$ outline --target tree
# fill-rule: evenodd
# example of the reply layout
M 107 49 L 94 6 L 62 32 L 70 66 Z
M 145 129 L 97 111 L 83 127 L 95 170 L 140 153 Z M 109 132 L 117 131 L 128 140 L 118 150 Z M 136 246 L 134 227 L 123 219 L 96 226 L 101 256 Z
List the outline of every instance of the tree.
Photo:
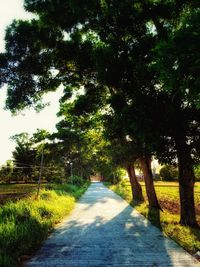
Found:
M 17 134 L 13 136 L 12 135 L 12 140 L 16 142 L 16 146 L 14 151 L 13 152 L 14 163 L 17 169 L 21 170 L 22 175 L 21 180 L 23 177 L 23 179 L 26 183 L 32 176 L 33 168 L 35 164 L 36 151 L 32 147 L 32 143 L 28 134 L 29 133 L 22 132 L 24 133 Z
M 141 185 L 139 183 L 136 176 L 135 169 L 135 162 L 137 158 L 136 150 L 136 146 L 134 142 L 130 142 L 125 139 L 124 140 L 118 136 L 116 139 L 112 138 L 111 137 L 109 146 L 107 146 L 107 152 L 116 166 L 120 166 L 126 170 L 128 174 L 132 192 L 132 200 L 137 202 L 141 202 L 144 201 Z
M 160 170 L 160 175 L 163 180 L 169 181 L 173 181 L 177 179 L 178 177 L 178 171 L 176 167 L 171 165 L 167 165 L 163 166 Z
M 140 69 L 136 68 L 137 60 L 133 60 L 135 55 L 139 55 L 138 60 L 143 60 L 150 47 L 146 41 L 150 39 L 145 37 L 147 18 L 140 16 L 140 8 L 136 5 L 132 8 L 132 4 L 128 2 L 124 5 L 120 5 L 118 2 L 114 3 L 109 3 L 106 8 L 94 1 L 91 5 L 86 4 L 82 11 L 73 3 L 70 4 L 70 10 L 67 15 L 72 19 L 73 23 L 67 26 L 73 30 L 70 36 L 70 42 L 63 42 L 60 27 L 66 30 L 64 21 L 57 21 L 56 13 L 61 4 L 56 6 L 53 2 L 46 5 L 47 9 L 51 8 L 52 15 L 50 21 L 48 16 L 43 16 L 44 22 L 46 26 L 45 30 L 53 31 L 48 29 L 47 25 L 53 26 L 55 35 L 53 41 L 39 38 L 41 42 L 37 47 L 36 53 L 34 42 L 24 41 L 28 46 L 30 51 L 35 52 L 36 58 L 36 62 L 40 61 L 41 53 L 38 53 L 41 44 L 48 47 L 48 43 L 54 42 L 57 34 L 56 43 L 62 46 L 63 50 L 68 52 L 70 48 L 74 48 L 65 57 L 67 69 L 63 70 L 63 58 L 64 54 L 57 50 L 53 50 L 51 46 L 51 53 L 56 55 L 53 60 L 45 63 L 45 69 L 51 69 L 53 65 L 59 70 L 59 74 L 54 80 L 58 82 L 67 82 L 72 85 L 72 88 L 83 85 L 90 91 L 95 90 L 95 96 L 100 88 L 101 92 L 104 85 L 108 86 L 111 92 L 120 92 L 130 91 L 133 84 L 133 80 L 142 72 L 140 71 L 144 64 L 140 64 Z M 24 32 L 28 30 L 32 41 L 34 36 L 37 37 L 38 32 L 43 31 L 44 24 L 39 25 L 35 20 L 28 24 L 19 23 L 18 27 L 11 26 L 14 38 L 18 36 L 18 31 Z M 16 103 L 16 99 L 12 98 L 13 93 L 9 94 L 11 97 L 7 102 L 10 109 L 20 108 L 19 103 L 33 104 L 30 99 L 34 101 L 35 92 L 37 87 L 41 88 L 40 83 L 36 83 L 29 75 L 28 80 L 28 86 L 32 88 L 31 93 L 25 94 L 30 96 L 28 100 L 23 99 Z M 23 82 L 22 79 L 23 68 L 15 64 L 15 69 L 8 69 L 8 82 L 9 80 L 9 70 L 16 74 L 15 85 L 19 92 L 23 91 L 23 87 L 27 77 L 27 72 L 24 72 Z M 24 49 L 19 49 L 17 55 L 12 43 L 12 37 L 8 30 L 7 42 L 9 47 L 9 51 L 14 51 L 14 61 L 16 61 L 16 57 L 20 59 L 23 55 L 24 60 L 24 64 L 29 64 L 29 56 Z M 26 0 L 26 8 L 35 12 L 41 15 L 42 7 L 37 3 L 32 3 Z M 80 29 L 77 24 L 80 22 L 84 25 L 84 19 L 89 20 L 90 27 L 87 26 Z M 44 87 L 48 87 L 49 76 L 43 70 L 42 73 L 45 77 Z M 37 77 L 36 81 L 40 81 L 41 77 L 36 65 L 33 71 Z M 155 196 L 150 202 L 150 205 L 159 206 Z M 13 59 L 13 53 L 7 54 L 10 63 Z M 79 21 L 80 17 L 76 16 L 76 12 L 83 12 L 81 20 Z M 144 81 L 144 75 L 140 75 L 139 82 Z M 152 178 L 150 172 L 145 172 L 147 177 Z M 97 19 L 96 12 L 96 7 L 100 8 Z M 133 8 L 137 17 L 131 16 Z M 140 42 L 146 48 L 141 50 Z M 19 40 L 22 48 L 24 47 L 24 43 Z M 78 56 L 72 52 L 76 49 Z M 87 37 L 85 42 L 82 37 Z M 131 57 L 128 54 L 133 53 Z M 140 83 L 136 86 L 139 88 Z M 132 75 L 135 71 L 136 75 Z M 148 63 L 148 56 L 146 61 Z
M 26 182 L 31 179 L 37 181 L 40 175 L 41 161 L 42 153 L 44 160 L 44 164 L 42 174 L 42 179 L 46 179 L 48 181 L 54 181 L 61 182 L 65 178 L 64 169 L 64 164 L 59 153 L 59 145 L 52 142 L 48 143 L 48 139 L 52 136 L 45 130 L 41 129 L 37 129 L 37 132 L 31 136 L 27 133 L 21 133 L 13 136 L 12 139 L 16 142 L 16 146 L 13 152 L 14 163 L 12 179 L 16 180 L 22 179 Z
M 10 183 L 12 179 L 13 171 L 13 166 L 12 161 L 8 160 L 6 163 L 6 165 L 3 165 L 0 170 L 0 181 L 7 182 L 5 183 Z
M 83 177 L 88 178 L 93 171 L 95 164 L 97 160 L 97 152 L 102 145 L 101 141 L 101 129 L 98 129 L 97 125 L 98 123 L 94 117 L 88 116 L 83 116 L 80 114 L 74 114 L 79 111 L 75 108 L 76 99 L 70 103 L 66 102 L 61 104 L 59 115 L 62 116 L 62 120 L 57 124 L 57 132 L 52 135 L 52 139 L 57 139 L 60 145 L 60 157 L 63 157 L 66 165 L 66 169 L 69 177 L 71 171 L 70 163 L 73 167 L 73 174 Z
M 181 223 L 188 225 L 196 225 L 194 202 L 194 177 L 192 167 L 191 149 L 186 142 L 196 138 L 198 118 L 192 123 L 197 116 L 197 102 L 191 110 L 192 101 L 185 97 L 186 88 L 182 90 L 182 84 L 177 83 L 173 88 L 169 82 L 170 70 L 176 69 L 177 65 L 172 54 L 166 53 L 161 44 L 166 42 L 168 46 L 171 42 L 171 32 L 177 36 L 178 28 L 184 28 L 183 18 L 186 22 L 185 25 L 195 25 L 196 19 L 190 20 L 184 15 L 194 7 L 200 7 L 196 1 L 146 1 L 139 3 L 115 1 L 86 1 L 79 3 L 72 1 L 68 3 L 64 1 L 36 1 L 25 0 L 26 9 L 37 14 L 39 19 L 29 22 L 17 21 L 8 28 L 6 37 L 7 43 L 7 52 L 1 56 L 1 62 L 0 67 L 2 71 L 0 83 L 9 83 L 9 94 L 6 105 L 12 110 L 21 109 L 27 105 L 32 105 L 40 99 L 42 94 L 49 90 L 54 90 L 62 83 L 65 88 L 64 99 L 70 96 L 72 92 L 83 86 L 87 91 L 87 97 L 94 100 L 100 96 L 104 99 L 105 88 L 110 92 L 111 106 L 122 119 L 126 118 L 121 111 L 120 103 L 123 99 L 124 107 L 131 114 L 132 109 L 137 112 L 135 117 L 127 131 L 132 138 L 137 138 L 142 150 L 142 165 L 150 183 L 153 187 L 150 165 L 150 158 L 162 140 L 170 140 L 170 146 L 174 141 L 177 156 L 179 160 L 179 175 L 181 207 Z M 153 117 L 160 106 L 166 103 L 170 105 L 166 109 L 162 108 L 163 121 L 158 123 L 157 128 L 153 128 L 154 124 Z M 185 71 L 184 85 L 188 82 L 191 88 L 194 82 L 195 72 L 199 63 L 195 61 L 195 69 Z M 153 68 L 159 60 L 159 56 L 167 54 L 168 69 L 163 63 L 162 76 Z M 149 98 L 154 104 L 149 110 L 146 102 Z M 185 110 L 185 103 L 189 103 L 189 109 Z M 195 89 L 190 97 L 197 95 Z M 181 51 L 178 55 L 180 61 L 182 55 Z M 154 204 L 157 205 L 154 193 Z M 159 150 L 157 154 L 165 154 Z M 192 52 L 196 48 L 191 46 Z M 140 103 L 145 103 L 144 108 Z M 140 127 L 142 122 L 145 127 Z M 181 122 L 178 130 L 178 123 Z M 194 26 L 189 26 L 192 30 Z M 193 62 L 196 57 L 192 57 Z
M 182 11 L 182 15 L 178 17 L 177 22 L 173 27 L 173 31 L 169 34 L 165 35 L 165 38 L 160 39 L 155 48 L 156 56 L 156 68 L 159 69 L 159 77 L 162 88 L 162 90 L 166 92 L 170 98 L 171 102 L 166 113 L 168 120 L 168 129 L 166 131 L 175 144 L 175 149 L 178 160 L 180 192 L 181 212 L 181 223 L 185 225 L 196 226 L 194 199 L 194 185 L 195 179 L 193 167 L 195 161 L 199 161 L 198 150 L 199 152 L 199 135 L 200 115 L 198 107 L 199 103 L 199 98 L 197 93 L 199 80 L 197 73 L 200 66 L 197 59 L 198 59 L 199 55 L 196 45 L 199 45 L 197 40 L 200 34 L 198 21 L 200 17 L 199 8 L 199 4 L 189 0 L 188 3 Z M 165 31 L 163 26 L 157 31 Z

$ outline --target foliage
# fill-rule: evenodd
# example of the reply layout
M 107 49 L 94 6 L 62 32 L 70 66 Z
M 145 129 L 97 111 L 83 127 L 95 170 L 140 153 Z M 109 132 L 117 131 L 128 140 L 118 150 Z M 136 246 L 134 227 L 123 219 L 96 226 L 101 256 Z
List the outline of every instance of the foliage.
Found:
M 46 141 L 47 138 L 51 136 L 50 135 L 48 131 L 44 129 L 37 129 L 37 130 L 34 134 L 33 132 L 33 136 L 31 138 L 32 143 L 37 144 L 43 141 L 43 142 Z
M 41 161 L 42 153 L 44 158 L 44 162 L 42 170 L 42 179 L 53 182 L 62 182 L 65 178 L 65 168 L 62 158 L 58 156 L 59 147 L 52 141 L 48 143 L 48 138 L 52 137 L 46 130 L 38 129 L 31 137 L 28 133 L 17 134 L 11 138 L 16 142 L 16 146 L 13 152 L 13 159 L 14 157 L 13 166 L 13 171 L 11 179 L 13 181 L 25 181 L 23 182 L 37 181 L 40 175 Z M 57 147 L 57 154 L 55 151 L 55 147 Z
M 194 169 L 196 180 L 198 180 L 199 182 L 200 178 L 200 165 L 198 165 L 194 167 Z
M 14 165 L 22 175 L 21 180 L 23 179 L 26 183 L 31 177 L 33 168 L 32 168 L 34 164 L 35 166 L 36 155 L 36 151 L 32 146 L 32 142 L 28 133 L 22 132 L 24 133 L 17 134 L 13 136 L 12 135 L 12 140 L 16 142 L 16 146 L 14 152 L 13 150 Z
M 199 44 L 200 27 L 199 26 L 200 16 L 199 3 L 195 5 L 192 1 L 187 1 L 190 3 L 183 9 L 180 17 L 178 18 L 176 26 L 172 32 L 168 34 L 167 38 L 159 41 L 157 45 L 155 51 L 157 55 L 156 64 L 159 69 L 159 76 L 165 84 L 165 90 L 170 91 L 175 97 L 175 93 L 178 92 L 185 103 L 185 108 L 193 107 L 195 113 L 195 106 L 199 109 L 199 78 L 197 74 L 199 70 L 200 65 L 198 59 L 200 56 L 199 51 L 197 48 Z
M 66 185 L 52 185 L 50 189 L 42 189 L 39 201 L 34 199 L 34 194 L 27 198 L 14 203 L 8 203 L 0 207 L 0 244 L 1 248 L 0 255 L 0 264 L 2 267 L 21 266 L 22 262 L 19 261 L 20 257 L 35 250 L 52 230 L 54 225 L 59 222 L 62 217 L 68 214 L 74 206 L 75 200 L 77 198 L 87 189 L 87 183 L 81 186 L 73 185 L 73 186 L 65 184 Z
M 82 186 L 85 182 L 85 180 L 81 177 L 73 175 L 73 176 L 68 177 L 67 181 L 68 183 L 73 185 Z
M 104 137 L 103 115 L 101 111 L 92 110 L 92 115 L 84 110 L 80 102 L 82 95 L 74 98 L 74 101 L 70 101 L 70 103 L 67 101 L 62 103 L 60 109 L 59 116 L 60 114 L 63 118 L 57 125 L 58 132 L 52 135 L 52 138 L 55 138 L 59 140 L 60 148 L 60 155 L 64 155 L 64 159 L 66 166 L 67 178 L 72 173 L 79 176 L 85 178 L 89 178 L 90 174 L 101 173 L 105 179 L 113 175 L 112 173 L 116 172 L 117 167 L 113 163 L 110 155 L 107 149 L 108 141 Z
M 193 164 L 199 161 L 199 91 L 199 54 L 198 50 L 200 29 L 199 24 L 199 2 L 191 0 L 178 1 L 143 1 L 137 4 L 130 1 L 83 1 L 79 4 L 75 1 L 39 1 L 25 0 L 25 9 L 37 15 L 37 19 L 29 21 L 15 21 L 7 28 L 6 37 L 6 52 L 0 55 L 0 85 L 8 83 L 8 95 L 6 106 L 13 112 L 20 110 L 27 106 L 33 106 L 40 102 L 42 95 L 48 91 L 56 90 L 61 84 L 64 88 L 64 94 L 61 100 L 61 115 L 66 116 L 58 126 L 58 134 L 61 154 L 66 146 L 65 163 L 73 162 L 75 174 L 81 176 L 88 176 L 90 170 L 94 171 L 102 156 L 95 152 L 92 156 L 91 143 L 87 137 L 88 131 L 84 130 L 90 127 L 91 118 L 104 107 L 104 114 L 111 119 L 111 127 L 104 127 L 109 136 L 114 135 L 117 141 L 123 139 L 128 136 L 136 145 L 133 152 L 134 159 L 137 154 L 150 158 L 154 154 L 163 164 L 173 164 L 178 157 L 180 182 L 182 191 L 181 198 L 183 208 L 182 223 L 191 225 L 195 223 L 195 217 L 193 199 L 188 196 L 192 195 L 194 178 L 193 171 Z M 80 95 L 75 104 L 70 105 L 70 99 L 73 103 L 72 95 Z M 69 106 L 79 116 L 69 116 Z M 185 178 L 185 173 L 190 173 L 189 179 Z M 84 89 L 84 93 L 79 94 L 80 89 Z M 69 176 L 69 167 L 65 171 Z M 183 187 L 187 180 L 189 185 Z M 111 162 L 110 158 L 103 161 Z
M 160 170 L 160 176 L 162 180 L 170 181 L 177 180 L 178 178 L 178 172 L 177 168 L 171 165 L 167 165 L 163 166 Z
M 13 170 L 13 165 L 11 161 L 7 161 L 6 165 L 2 166 L 0 170 L 0 182 L 3 182 L 8 183 L 12 180 Z
M 109 165 L 107 169 L 104 165 L 104 167 L 101 172 L 104 178 L 104 181 L 107 182 L 111 183 L 112 184 L 116 184 L 120 182 L 123 178 L 125 174 L 125 172 L 122 168 L 118 167 L 114 167 L 108 168 L 110 167 Z

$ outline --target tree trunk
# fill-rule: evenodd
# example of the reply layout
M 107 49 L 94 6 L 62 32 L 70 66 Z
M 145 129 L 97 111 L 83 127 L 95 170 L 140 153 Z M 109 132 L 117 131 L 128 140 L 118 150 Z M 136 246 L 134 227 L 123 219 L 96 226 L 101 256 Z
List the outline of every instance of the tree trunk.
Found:
M 140 161 L 141 166 L 144 177 L 146 191 L 149 204 L 149 206 L 154 208 L 161 209 L 159 204 L 155 190 L 153 179 L 153 177 L 151 167 L 151 159 L 148 157 L 140 157 L 139 161 Z
M 142 190 L 141 186 L 138 181 L 135 173 L 135 169 L 133 164 L 127 167 L 127 170 L 131 186 L 132 194 L 133 201 L 141 202 L 144 201 L 143 195 L 142 194 Z
M 180 219 L 180 223 L 183 225 L 193 226 L 193 227 L 197 226 L 196 216 L 195 212 L 194 195 L 194 187 L 195 177 L 193 169 L 193 165 L 189 147 L 186 143 L 186 138 L 182 133 L 178 135 L 180 136 L 176 136 L 175 139 L 178 160 L 179 176 L 179 186 L 180 204 L 181 210 Z

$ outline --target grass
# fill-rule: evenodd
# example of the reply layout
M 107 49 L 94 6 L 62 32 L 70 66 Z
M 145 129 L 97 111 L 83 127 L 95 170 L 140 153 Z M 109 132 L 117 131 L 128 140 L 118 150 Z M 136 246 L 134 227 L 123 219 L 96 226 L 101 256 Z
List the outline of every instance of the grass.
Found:
M 148 208 L 147 198 L 145 193 L 144 184 L 142 183 L 142 187 L 145 198 L 145 202 L 139 204 L 137 203 L 132 203 L 131 190 L 130 184 L 127 181 L 126 183 L 122 182 L 122 183 L 115 185 L 109 185 L 109 188 L 114 191 L 118 194 L 133 206 L 144 216 L 150 220 L 153 224 L 161 229 L 166 235 L 170 237 L 179 244 L 185 249 L 192 254 L 193 254 L 200 250 L 200 229 L 196 229 L 189 227 L 183 226 L 179 224 L 180 217 L 179 210 L 179 201 L 178 188 L 178 184 L 173 182 L 155 182 L 155 187 L 157 194 L 159 200 L 163 209 L 163 212 Z M 195 197 L 196 205 L 199 204 L 200 196 L 199 197 L 200 189 L 200 183 L 197 183 L 195 187 Z M 199 224 L 200 222 L 200 213 L 197 217 Z M 167 203 L 167 205 L 164 204 Z
M 4 204 L 9 201 L 15 201 L 28 196 L 29 195 L 37 188 L 37 184 L 35 183 L 31 183 L 33 184 L 0 184 L 0 204 Z M 43 184 L 40 186 L 43 188 L 46 186 Z
M 54 225 L 58 222 L 73 209 L 76 199 L 78 199 L 88 187 L 88 183 L 85 183 L 82 187 L 78 186 L 66 184 L 62 185 L 51 185 L 46 188 L 42 189 L 39 200 L 35 200 L 35 192 L 31 193 L 28 197 L 22 199 L 16 202 L 8 202 L 0 207 L 0 267 L 22 266 L 22 261 L 29 255 L 35 251 L 35 250 L 53 229 Z

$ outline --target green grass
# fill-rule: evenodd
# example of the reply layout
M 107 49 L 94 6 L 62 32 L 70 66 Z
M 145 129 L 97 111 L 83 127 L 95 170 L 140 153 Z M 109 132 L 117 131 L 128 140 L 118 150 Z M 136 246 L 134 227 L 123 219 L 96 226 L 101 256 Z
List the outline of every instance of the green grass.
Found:
M 33 193 L 28 197 L 15 202 L 10 202 L 0 207 L 0 267 L 22 266 L 22 260 L 27 254 L 30 255 L 41 243 L 53 229 L 54 225 L 58 222 L 73 209 L 76 199 L 78 199 L 88 187 L 88 183 L 87 183 L 81 187 L 79 187 L 72 185 L 49 185 L 46 189 L 42 189 L 39 200 L 35 200 L 35 193 Z
M 157 194 L 159 200 L 165 201 L 169 201 L 173 205 L 167 209 L 162 209 L 164 210 L 159 212 L 154 209 L 149 210 L 143 182 L 142 185 L 143 193 L 145 197 L 145 202 L 140 204 L 131 202 L 132 198 L 131 197 L 131 188 L 128 183 L 129 182 L 123 183 L 116 185 L 109 185 L 109 188 L 114 191 L 118 194 L 137 209 L 142 215 L 149 219 L 152 223 L 158 227 L 167 235 L 177 242 L 189 252 L 193 254 L 194 253 L 200 250 L 200 230 L 189 227 L 183 226 L 179 224 L 180 217 L 178 212 L 174 212 L 173 204 L 177 205 L 178 201 L 178 183 L 159 182 L 155 182 L 155 186 Z M 199 203 L 199 197 L 200 187 L 200 183 L 197 183 L 195 189 L 195 196 L 196 204 Z M 200 216 L 197 216 L 198 222 L 200 222 Z
M 33 192 L 36 190 L 37 186 L 36 182 L 31 184 L 0 184 L 0 205 L 3 204 L 4 204 L 9 201 L 16 201 L 23 198 L 28 196 Z M 46 186 L 43 184 L 42 183 L 41 188 L 43 188 Z
M 173 199 L 179 200 L 179 189 L 178 182 L 171 182 L 158 181 L 154 183 L 156 184 L 155 185 L 156 193 L 157 193 L 159 198 L 160 198 L 163 196 L 169 197 L 170 199 L 174 198 Z M 195 195 L 195 199 L 196 201 L 200 200 L 200 182 L 196 182 L 195 185 L 194 189 Z M 141 182 L 142 187 L 144 188 L 144 182 Z

